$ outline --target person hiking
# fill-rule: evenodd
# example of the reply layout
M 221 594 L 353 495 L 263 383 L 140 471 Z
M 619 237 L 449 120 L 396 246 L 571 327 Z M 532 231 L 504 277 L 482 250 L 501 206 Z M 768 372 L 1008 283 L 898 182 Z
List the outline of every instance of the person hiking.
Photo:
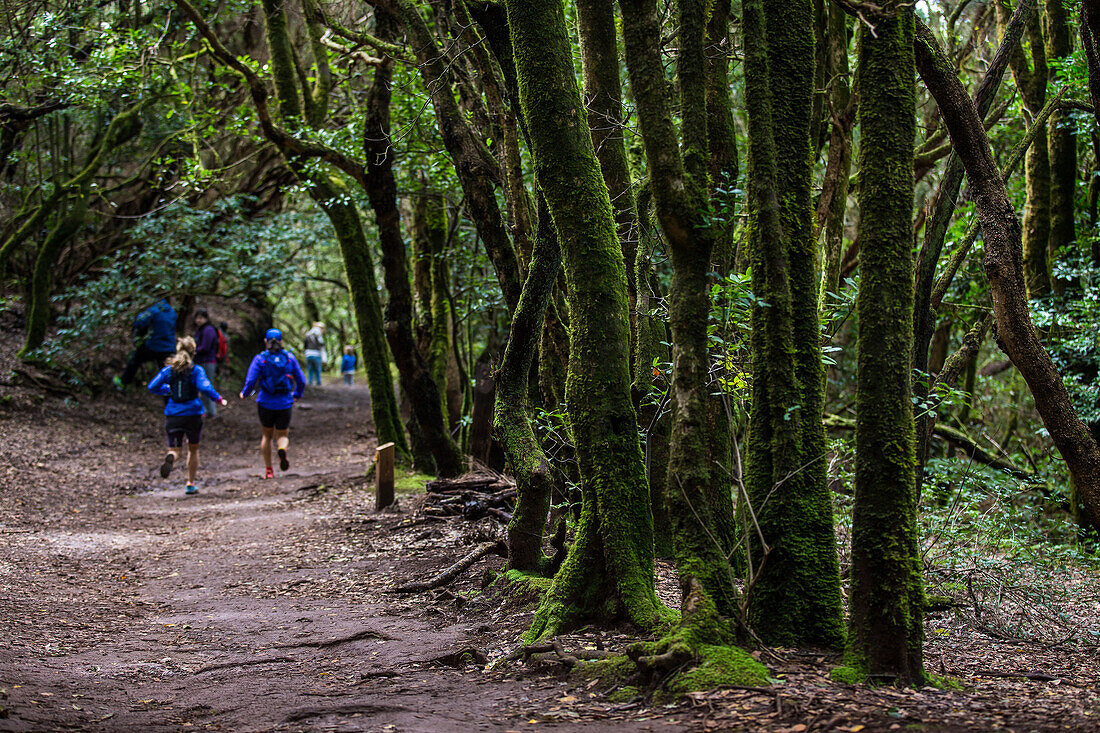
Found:
M 185 438 L 188 451 L 187 468 L 188 476 L 184 494 L 192 495 L 198 492 L 195 483 L 203 424 L 204 407 L 199 395 L 203 395 L 224 407 L 227 403 L 214 388 L 202 367 L 195 363 L 196 344 L 191 337 L 183 337 L 177 341 L 175 354 L 169 358 L 168 362 L 148 384 L 148 391 L 168 398 L 164 409 L 166 434 L 168 439 L 168 450 L 160 469 L 161 478 L 168 478 L 175 462 L 181 457 Z
M 308 382 L 311 386 L 315 377 L 317 386 L 321 386 L 321 372 L 325 357 L 324 342 L 324 324 L 320 322 L 314 322 L 305 336 L 304 343 L 304 354 L 306 359 L 309 377 Z
M 341 371 L 345 385 L 350 386 L 353 384 L 353 376 L 356 366 L 356 357 L 354 347 L 349 345 L 345 347 L 341 362 Z
M 140 367 L 145 363 L 151 361 L 155 362 L 158 369 L 163 366 L 165 361 L 173 355 L 176 344 L 176 330 L 177 314 L 170 304 L 169 299 L 165 297 L 140 313 L 133 321 L 133 331 L 135 348 L 121 375 L 116 375 L 112 381 L 117 390 L 122 391 L 133 382 Z
M 209 381 L 213 384 L 217 369 L 217 365 L 219 341 L 218 330 L 210 320 L 209 315 L 206 309 L 198 308 L 193 315 L 193 322 L 195 329 L 193 336 L 196 345 L 195 352 L 195 363 L 203 369 Z M 217 417 L 217 404 L 203 393 L 201 397 L 207 418 L 213 419 Z
M 306 378 L 296 358 L 282 347 L 282 331 L 272 328 L 265 333 L 265 350 L 254 357 L 249 366 L 245 383 L 238 397 L 243 400 L 255 391 L 259 419 L 262 429 L 261 450 L 265 465 L 265 479 L 273 478 L 272 443 L 274 438 L 282 472 L 288 470 L 290 464 L 287 455 L 289 444 L 288 430 L 294 401 L 302 396 L 306 383 Z

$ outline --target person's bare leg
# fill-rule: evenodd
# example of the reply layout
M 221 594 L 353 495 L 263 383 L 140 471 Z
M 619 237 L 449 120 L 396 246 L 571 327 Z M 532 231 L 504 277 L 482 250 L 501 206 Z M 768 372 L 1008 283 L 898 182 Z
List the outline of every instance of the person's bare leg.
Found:
M 199 459 L 199 444 L 188 444 L 188 459 L 187 463 L 188 479 L 188 484 L 194 484 L 196 478 Z
M 262 427 L 261 450 L 266 468 L 271 470 L 273 466 L 272 457 L 272 439 L 275 431 L 274 428 Z
M 288 430 L 275 430 L 277 451 L 280 459 L 280 469 L 285 472 L 289 467 L 289 462 L 286 455 L 289 444 Z

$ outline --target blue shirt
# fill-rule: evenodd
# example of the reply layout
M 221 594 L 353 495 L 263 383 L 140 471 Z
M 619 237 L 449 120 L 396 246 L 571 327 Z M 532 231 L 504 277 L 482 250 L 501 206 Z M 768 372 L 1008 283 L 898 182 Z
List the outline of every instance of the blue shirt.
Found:
M 343 373 L 353 372 L 355 370 L 356 362 L 356 356 L 353 354 L 344 354 L 342 358 L 341 371 Z
M 185 402 L 176 402 L 170 398 L 170 379 L 172 372 L 172 367 L 165 365 L 148 384 L 148 390 L 154 394 L 169 397 L 163 413 L 167 416 L 205 415 L 200 396 Z M 222 398 L 209 381 L 204 369 L 197 365 L 193 365 L 191 373 L 191 380 L 200 393 L 204 394 L 216 402 L 220 402 Z
M 140 332 L 146 332 L 145 346 L 151 351 L 165 353 L 175 351 L 177 314 L 166 299 L 156 303 L 138 315 L 134 321 L 134 327 Z
M 294 383 L 294 388 L 292 393 L 274 395 L 266 392 L 258 384 L 262 376 L 262 360 L 267 350 L 256 355 L 251 361 L 241 393 L 247 396 L 258 388 L 256 402 L 267 409 L 278 410 L 292 407 L 293 403 L 302 396 L 306 381 L 305 374 L 293 354 L 288 351 L 284 351 L 288 358 L 287 370 Z

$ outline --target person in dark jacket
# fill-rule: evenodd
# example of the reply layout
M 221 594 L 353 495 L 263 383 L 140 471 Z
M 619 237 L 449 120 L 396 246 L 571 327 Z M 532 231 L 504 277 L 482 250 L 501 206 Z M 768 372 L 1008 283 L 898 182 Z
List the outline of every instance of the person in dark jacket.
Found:
M 265 349 L 254 357 L 249 366 L 245 383 L 238 397 L 243 400 L 255 391 L 259 419 L 262 431 L 261 450 L 265 465 L 265 479 L 273 478 L 272 443 L 274 438 L 282 472 L 288 470 L 290 464 L 287 455 L 289 444 L 288 432 L 293 403 L 302 396 L 306 383 L 306 377 L 296 358 L 282 347 L 282 331 L 272 328 L 265 333 Z
M 214 382 L 217 366 L 218 333 L 217 329 L 210 321 L 207 310 L 201 308 L 196 310 L 193 319 L 195 330 L 193 336 L 196 345 L 195 356 L 195 363 L 203 369 L 210 382 Z M 217 414 L 217 403 L 211 400 L 203 393 L 202 400 L 207 418 L 215 418 Z
M 195 482 L 198 464 L 198 454 L 202 431 L 204 410 L 201 395 L 224 406 L 226 402 L 213 387 L 202 368 L 194 363 L 195 343 L 191 337 L 184 337 L 177 342 L 177 351 L 147 386 L 149 391 L 168 398 L 164 411 L 166 432 L 168 439 L 168 451 L 160 468 L 160 476 L 168 479 L 174 462 L 180 458 L 185 437 L 188 449 L 188 478 L 184 494 L 191 495 L 197 493 Z
M 176 344 L 176 330 L 177 314 L 170 304 L 168 298 L 164 298 L 140 313 L 133 322 L 133 330 L 136 347 L 121 375 L 114 378 L 113 383 L 120 391 L 133 382 L 140 367 L 145 363 L 151 361 L 155 363 L 159 369 L 169 357 L 174 355 Z

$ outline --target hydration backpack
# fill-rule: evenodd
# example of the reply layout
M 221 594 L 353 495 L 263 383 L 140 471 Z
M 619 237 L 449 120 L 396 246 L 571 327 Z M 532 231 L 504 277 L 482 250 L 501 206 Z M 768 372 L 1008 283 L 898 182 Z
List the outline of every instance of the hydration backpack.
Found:
M 175 402 L 188 402 L 192 401 L 198 397 L 198 390 L 194 383 L 192 372 L 180 372 L 173 369 L 170 376 L 168 385 L 170 394 L 170 399 Z
M 227 336 L 221 328 L 216 328 L 217 337 L 216 360 L 220 365 L 226 361 L 228 354 L 228 346 L 229 342 Z
M 292 388 L 291 377 L 289 370 L 289 357 L 285 351 L 265 352 L 261 358 L 261 366 L 260 389 L 270 395 L 282 395 L 290 393 Z

